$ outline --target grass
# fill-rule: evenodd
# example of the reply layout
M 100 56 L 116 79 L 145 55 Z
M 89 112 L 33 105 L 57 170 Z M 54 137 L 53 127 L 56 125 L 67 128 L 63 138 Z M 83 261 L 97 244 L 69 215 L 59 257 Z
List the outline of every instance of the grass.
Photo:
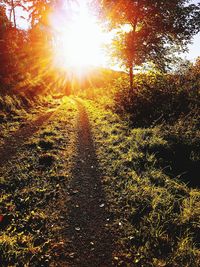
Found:
M 157 154 L 160 148 L 167 148 L 171 146 L 170 137 L 169 132 L 173 136 L 178 136 L 177 132 L 170 129 L 164 131 L 160 125 L 152 128 L 135 128 L 131 129 L 127 123 L 120 119 L 118 115 L 101 105 L 88 100 L 86 104 L 89 111 L 89 115 L 92 126 L 94 138 L 100 164 L 104 174 L 103 182 L 110 202 L 110 211 L 113 215 L 113 219 L 111 228 L 115 228 L 118 236 L 116 249 L 114 253 L 115 265 L 118 266 L 199 266 L 200 262 L 199 240 L 200 212 L 200 192 L 198 189 L 189 187 L 177 177 L 168 174 L 165 169 L 167 166 L 160 163 L 162 160 Z M 177 129 L 177 123 L 174 129 Z
M 0 201 L 0 213 L 1 217 L 0 228 L 0 258 L 1 266 L 49 266 L 50 263 L 54 265 L 59 256 L 59 252 L 55 252 L 55 248 L 61 242 L 63 230 L 65 226 L 60 220 L 61 215 L 66 214 L 66 203 L 68 196 L 64 189 L 71 179 L 71 171 L 73 164 L 73 157 L 75 154 L 76 124 L 76 115 L 77 111 L 75 105 L 66 97 L 62 102 L 62 104 L 48 122 L 39 129 L 21 148 L 16 157 L 9 161 L 1 168 L 0 177 L 1 196 Z
M 195 120 L 193 114 L 181 117 L 169 124 L 154 124 L 145 128 L 134 128 L 121 116 L 113 111 L 113 100 L 107 95 L 98 100 L 98 102 L 85 100 L 84 103 L 87 108 L 98 159 L 102 173 L 102 181 L 109 204 L 109 220 L 106 225 L 115 236 L 115 244 L 113 254 L 113 266 L 195 266 L 200 266 L 199 234 L 200 220 L 200 193 L 195 172 L 199 162 L 199 139 L 198 116 Z M 3 266 L 13 266 L 17 264 L 23 266 L 54 266 L 66 252 L 67 241 L 65 236 L 67 205 L 69 198 L 69 188 L 76 151 L 77 120 L 77 110 L 73 102 L 68 98 L 51 100 L 39 108 L 39 113 L 32 107 L 29 114 L 25 108 L 24 116 L 14 114 L 9 118 L 3 110 L 6 119 L 1 124 L 2 142 L 5 137 L 23 126 L 25 121 L 50 108 L 52 110 L 62 103 L 52 117 L 20 148 L 20 152 L 9 162 L 3 166 L 0 175 L 1 196 L 0 201 L 0 261 Z M 18 109 L 23 106 L 15 104 L 13 110 Z M 6 99 L 7 103 L 12 100 Z
M 52 106 L 52 101 L 53 101 L 51 97 L 44 97 L 38 96 L 32 99 L 27 95 L 23 94 L 24 93 L 20 94 L 11 93 L 12 92 L 5 94 L 0 94 L 0 145 L 4 143 L 4 141 L 9 134 L 16 131 L 21 127 L 25 126 L 27 122 L 31 120 L 39 114 L 43 112 L 46 108 L 47 103 Z

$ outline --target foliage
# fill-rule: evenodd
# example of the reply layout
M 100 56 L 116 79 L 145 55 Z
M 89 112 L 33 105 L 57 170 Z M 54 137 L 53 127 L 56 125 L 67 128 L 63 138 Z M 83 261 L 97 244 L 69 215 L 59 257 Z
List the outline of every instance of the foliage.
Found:
M 5 6 L 1 5 L 0 6 L 0 55 L 1 59 L 0 64 L 0 83 L 5 83 L 9 84 L 11 83 L 9 79 L 13 80 L 18 71 L 17 67 L 18 61 L 17 54 L 16 54 L 18 50 L 19 41 L 22 37 L 22 36 L 21 32 L 17 30 L 13 27 L 11 22 L 8 19 L 6 15 L 6 10 Z M 11 37 L 15 34 L 15 40 Z
M 161 69 L 164 70 L 173 59 L 172 54 L 183 49 L 185 50 L 193 35 L 195 35 L 200 29 L 200 5 L 185 5 L 189 2 L 187 0 L 167 1 L 151 1 L 147 0 L 143 1 L 128 0 L 106 1 L 100 1 L 100 7 L 104 16 L 110 20 L 112 28 L 119 29 L 113 43 L 113 56 L 130 70 L 130 80 L 131 88 L 132 90 L 133 66 L 140 65 L 145 62 L 152 62 Z M 123 27 L 128 25 L 129 27 L 128 31 L 123 30 Z
M 17 7 L 23 8 L 29 12 L 32 23 L 32 27 L 27 30 L 28 31 L 18 29 L 6 15 L 7 5 L 11 3 L 6 1 L 1 1 L 0 10 L 0 54 L 1 58 L 0 65 L 0 80 L 1 86 L 0 90 L 8 93 L 7 90 L 10 89 L 17 91 L 22 91 L 27 93 L 31 92 L 36 95 L 37 94 L 53 88 L 54 80 L 56 80 L 55 73 L 52 68 L 52 37 L 49 29 L 47 18 L 51 9 L 52 1 L 28 1 L 14 1 L 14 8 Z
M 148 127 L 159 122 L 172 123 L 179 118 L 186 116 L 190 113 L 195 115 L 197 110 L 199 107 L 199 90 L 200 86 L 199 63 L 198 59 L 196 63 L 192 68 L 190 68 L 183 74 L 168 74 L 164 75 L 157 72 L 153 72 L 137 74 L 134 79 L 134 88 L 131 92 L 127 81 L 119 80 L 116 83 L 117 90 L 114 97 L 115 99 L 115 111 L 122 115 L 128 115 L 133 125 L 139 127 Z
M 33 28 L 37 25 L 43 25 L 43 27 L 49 27 L 48 18 L 49 13 L 53 10 L 53 8 L 57 7 L 60 5 L 61 1 L 57 0 L 23 0 L 22 2 L 26 5 L 22 6 L 29 12 L 29 15 L 31 23 L 31 28 Z

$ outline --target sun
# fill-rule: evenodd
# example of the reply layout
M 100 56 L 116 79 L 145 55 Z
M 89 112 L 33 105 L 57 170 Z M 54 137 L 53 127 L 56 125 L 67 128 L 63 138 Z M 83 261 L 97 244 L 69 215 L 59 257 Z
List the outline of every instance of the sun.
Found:
M 101 28 L 96 19 L 90 12 L 86 5 L 79 5 L 71 18 L 67 20 L 61 19 L 61 15 L 59 13 L 51 15 L 51 22 L 52 28 L 54 32 L 54 58 L 55 64 L 61 68 L 68 69 L 75 71 L 82 71 L 90 66 L 102 66 L 106 64 L 106 56 L 103 47 L 108 41 L 109 37 Z

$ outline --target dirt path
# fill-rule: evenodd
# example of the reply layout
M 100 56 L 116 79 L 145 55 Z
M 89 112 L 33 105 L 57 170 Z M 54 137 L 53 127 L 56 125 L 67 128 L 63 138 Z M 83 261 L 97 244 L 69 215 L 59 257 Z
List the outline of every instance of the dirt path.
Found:
M 104 267 L 112 265 L 112 238 L 107 228 L 107 224 L 109 220 L 109 216 L 106 210 L 106 201 L 101 182 L 101 175 L 98 168 L 98 164 L 92 139 L 88 117 L 85 108 L 81 102 L 76 100 L 79 112 L 78 127 L 77 154 L 76 162 L 73 171 L 73 178 L 70 186 L 72 194 L 71 199 L 68 204 L 69 216 L 68 222 L 69 224 L 67 235 L 71 243 L 71 245 L 68 252 L 71 257 L 69 261 L 69 266 L 94 267 Z
M 1 147 L 0 148 L 0 166 L 6 162 L 11 159 L 18 153 L 20 148 L 23 144 L 26 141 L 36 132 L 37 132 L 40 127 L 47 121 L 49 120 L 52 115 L 53 115 L 54 111 L 49 111 L 39 116 L 34 120 L 26 124 L 21 126 L 17 131 L 6 139 L 3 146 Z
M 23 224 L 24 229 L 31 224 L 26 222 L 27 216 L 34 217 L 32 211 L 37 210 L 38 217 L 42 211 L 48 215 L 43 224 L 39 221 L 44 229 L 39 232 L 33 232 L 30 227 L 33 240 L 32 246 L 38 246 L 37 241 L 41 242 L 40 249 L 44 250 L 42 244 L 49 240 L 49 246 L 48 251 L 42 251 L 46 254 L 28 255 L 31 266 L 88 267 L 108 267 L 112 266 L 113 239 L 108 226 L 110 219 L 106 199 L 101 181 L 101 173 L 99 169 L 88 118 L 87 113 L 82 101 L 75 100 L 70 108 L 70 101 L 62 109 L 62 103 L 58 108 L 42 114 L 28 124 L 24 124 L 13 134 L 5 140 L 4 144 L 0 149 L 0 166 L 9 169 L 4 178 L 9 184 L 3 188 L 8 191 L 2 191 L 6 197 L 0 206 L 0 212 L 6 219 L 8 216 L 7 225 L 14 225 L 16 237 L 18 234 L 18 230 Z M 48 169 L 42 169 L 38 168 L 38 157 L 43 154 L 43 150 L 34 149 L 26 152 L 26 148 L 23 144 L 43 128 L 45 125 L 45 131 L 58 137 L 55 141 L 54 146 L 56 149 L 48 150 L 53 156 L 55 152 L 58 157 L 55 163 L 55 165 Z M 19 165 L 15 160 L 20 152 L 23 155 Z M 7 210 L 6 206 L 9 199 L 12 204 L 13 210 Z M 4 263 L 3 266 L 8 266 L 6 260 L 9 254 L 5 252 L 3 258 Z M 77 111 L 76 106 L 78 107 L 78 114 L 77 125 L 75 125 Z M 9 228 L 5 228 L 6 235 L 10 235 Z M 39 227 L 35 223 L 31 227 Z M 22 262 L 17 257 L 16 262 Z M 15 218 L 14 222 L 8 219 Z M 69 140 L 74 140 L 71 145 Z M 23 172 L 22 178 L 18 180 Z M 41 141 L 45 137 L 40 137 Z M 74 107 L 74 114 L 72 111 Z

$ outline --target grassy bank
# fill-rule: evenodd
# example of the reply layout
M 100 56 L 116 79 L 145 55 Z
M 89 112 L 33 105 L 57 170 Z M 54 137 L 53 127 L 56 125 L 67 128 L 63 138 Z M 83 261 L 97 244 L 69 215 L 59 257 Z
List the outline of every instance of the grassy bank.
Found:
M 0 93 L 0 145 L 4 143 L 4 141 L 8 136 L 16 131 L 23 125 L 29 122 L 35 118 L 40 114 L 45 111 L 50 107 L 52 108 L 56 101 L 53 100 L 51 96 L 40 95 L 32 97 L 31 95 L 22 93 L 8 93 L 6 94 Z
M 116 114 L 103 105 L 96 104 L 88 100 L 87 105 L 91 122 L 99 160 L 104 174 L 104 182 L 108 197 L 110 200 L 110 211 L 113 215 L 113 225 L 118 233 L 117 245 L 115 255 L 116 266 L 199 266 L 200 262 L 199 239 L 200 191 L 194 188 L 190 188 L 179 179 L 166 171 L 167 166 L 162 156 L 158 152 L 164 149 L 169 150 L 172 145 L 172 139 L 178 136 L 177 125 L 168 129 L 163 130 L 161 126 L 157 126 L 149 128 L 132 128 Z M 194 140 L 189 137 L 185 132 L 185 140 Z
M 63 215 L 66 214 L 66 205 L 68 197 L 66 189 L 71 177 L 71 173 L 73 157 L 75 154 L 76 124 L 76 110 L 75 106 L 69 99 L 65 99 L 61 105 L 52 115 L 49 120 L 44 123 L 33 136 L 32 136 L 22 145 L 18 149 L 17 154 L 3 165 L 0 172 L 0 186 L 1 190 L 0 205 L 0 266 L 49 266 L 50 263 L 53 264 L 59 259 L 63 249 L 63 235 L 65 227 L 65 219 Z

